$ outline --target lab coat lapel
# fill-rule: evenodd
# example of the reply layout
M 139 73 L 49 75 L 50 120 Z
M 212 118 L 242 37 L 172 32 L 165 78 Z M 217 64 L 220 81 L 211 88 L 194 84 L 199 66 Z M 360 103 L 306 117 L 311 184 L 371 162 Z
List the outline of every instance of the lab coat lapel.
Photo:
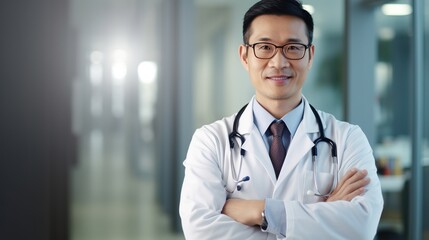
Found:
M 311 156 L 311 149 L 314 145 L 312 138 L 313 134 L 318 132 L 318 127 L 316 119 L 311 110 L 307 100 L 304 98 L 305 102 L 304 115 L 302 120 L 289 146 L 287 154 L 281 172 L 279 176 L 279 181 L 285 179 L 294 169 L 300 161 L 305 160 L 305 155 L 310 154 Z M 310 158 L 307 159 L 310 160 Z
M 252 161 L 258 161 L 262 165 L 265 170 L 266 174 L 269 176 L 272 183 L 275 184 L 277 180 L 275 174 L 268 152 L 261 137 L 259 132 L 255 126 L 251 131 L 242 147 L 246 150 L 246 158 Z M 254 170 L 259 172 L 262 170 Z
M 289 146 L 287 154 L 278 179 L 276 179 L 275 173 L 267 150 L 260 134 L 253 122 L 253 98 L 249 103 L 246 109 L 243 113 L 240 119 L 238 130 L 246 139 L 242 147 L 246 152 L 245 158 L 254 161 L 259 161 L 264 168 L 271 181 L 274 185 L 278 185 L 291 174 L 291 173 L 301 160 L 305 160 L 304 158 L 307 154 L 311 155 L 310 151 L 314 144 L 313 142 L 314 134 L 319 132 L 316 119 L 311 110 L 308 101 L 303 97 L 305 105 L 304 110 L 304 116 Z M 312 159 L 308 158 L 309 162 Z
M 241 116 L 238 128 L 239 131 L 246 139 L 242 147 L 246 152 L 245 155 L 245 159 L 249 159 L 251 161 L 258 161 L 263 167 L 270 179 L 274 186 L 277 180 L 275 174 L 269 155 L 259 131 L 256 127 L 253 122 L 253 98 Z M 259 171 L 256 168 L 255 171 Z

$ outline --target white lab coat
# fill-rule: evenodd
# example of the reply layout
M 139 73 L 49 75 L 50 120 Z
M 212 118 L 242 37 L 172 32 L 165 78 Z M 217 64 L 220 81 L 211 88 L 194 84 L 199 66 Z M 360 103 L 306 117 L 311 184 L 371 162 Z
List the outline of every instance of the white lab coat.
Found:
M 262 199 L 269 198 L 283 200 L 286 212 L 286 239 L 374 239 L 383 206 L 383 200 L 379 181 L 371 148 L 362 130 L 357 126 L 336 120 L 332 115 L 319 111 L 324 126 L 325 136 L 335 141 L 338 149 L 339 179 L 351 168 L 366 169 L 371 182 L 367 187 L 365 195 L 356 197 L 351 201 L 323 202 L 320 198 L 308 195 L 307 190 L 314 190 L 311 155 L 313 140 L 319 137 L 318 125 L 306 99 L 303 118 L 291 142 L 278 181 L 276 179 L 273 167 L 261 135 L 253 122 L 252 100 L 240 118 L 238 130 L 246 139 L 242 147 L 247 151 L 243 159 L 240 177 L 249 176 L 250 180 L 242 184 L 242 190 L 229 193 L 224 189 L 225 185 L 232 189 L 235 185 L 232 179 L 231 156 L 237 172 L 240 159 L 239 147 L 241 143 L 236 141 L 234 150 L 230 148 L 228 136 L 231 132 L 235 115 L 223 119 L 202 127 L 194 133 L 184 164 L 185 168 L 185 176 L 182 188 L 180 204 L 180 214 L 185 237 L 190 240 L 215 239 L 281 239 L 283 237 L 261 231 L 259 227 L 250 227 L 236 222 L 221 212 L 226 199 L 232 198 L 247 199 Z M 318 146 L 318 183 L 320 191 L 329 189 L 333 178 L 330 169 L 332 162 L 329 155 L 330 147 L 321 142 Z

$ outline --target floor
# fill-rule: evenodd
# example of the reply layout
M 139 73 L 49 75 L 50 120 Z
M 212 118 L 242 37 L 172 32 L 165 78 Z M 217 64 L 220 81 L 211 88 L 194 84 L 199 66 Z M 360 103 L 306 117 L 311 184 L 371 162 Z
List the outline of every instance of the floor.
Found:
M 142 152 L 135 162 L 129 161 L 129 153 L 125 139 L 121 132 L 105 134 L 98 131 L 92 131 L 88 135 L 80 138 L 80 153 L 79 162 L 72 172 L 71 229 L 71 240 L 153 240 L 180 240 L 185 239 L 181 233 L 174 233 L 170 230 L 169 217 L 161 212 L 155 197 L 155 189 L 154 176 L 150 174 L 153 167 L 153 153 L 150 141 L 143 141 Z

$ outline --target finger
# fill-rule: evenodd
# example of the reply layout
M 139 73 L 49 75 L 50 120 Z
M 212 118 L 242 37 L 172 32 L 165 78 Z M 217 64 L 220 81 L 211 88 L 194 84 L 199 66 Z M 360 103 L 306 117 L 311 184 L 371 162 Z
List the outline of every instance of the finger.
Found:
M 345 180 L 345 184 L 352 184 L 352 183 L 360 180 L 366 177 L 368 173 L 367 170 L 363 169 L 364 170 L 357 171 L 350 177 L 349 178 Z
M 352 192 L 356 190 L 356 189 L 363 188 L 369 184 L 370 180 L 370 178 L 364 178 L 360 180 L 353 183 L 348 186 L 347 192 Z
M 350 201 L 357 196 L 361 195 L 365 192 L 365 188 L 364 187 L 360 187 L 362 188 L 359 188 L 343 197 L 343 200 Z
M 341 190 L 350 180 L 359 170 L 357 168 L 353 168 L 349 170 L 344 174 L 345 175 L 341 177 L 340 181 L 335 188 L 334 193 L 337 192 L 341 191 Z
M 358 172 L 358 169 L 357 168 L 353 168 L 349 170 L 348 170 L 345 175 L 341 178 L 339 186 L 340 185 L 342 185 L 353 176 Z
M 348 170 L 344 176 L 342 176 L 340 180 L 332 193 L 332 195 L 335 195 L 342 190 L 342 188 L 347 180 L 353 176 L 358 170 L 357 168 L 353 168 L 349 170 Z
M 346 188 L 361 180 L 365 178 L 367 175 L 368 174 L 366 170 L 364 169 L 365 170 L 356 171 L 358 170 L 352 172 L 355 173 L 351 176 L 345 179 L 343 185 L 340 186 L 339 192 L 341 192 L 348 189 Z
M 353 187 L 349 187 L 342 189 L 342 193 L 339 193 L 331 195 L 326 201 L 329 202 L 340 200 L 343 200 L 350 201 L 355 197 L 364 193 L 365 191 L 365 187 L 363 187 L 369 183 L 369 178 L 367 179 L 361 180 L 360 182 L 355 184 Z
M 361 189 L 365 189 L 365 186 L 369 184 L 370 180 L 369 178 L 363 178 L 365 179 L 361 179 L 349 185 L 347 185 L 341 189 L 341 191 L 338 195 L 339 198 L 344 200 L 349 199 L 351 199 L 356 196 L 362 192 Z M 355 192 L 358 191 L 357 193 Z
M 353 168 L 349 170 L 348 170 L 344 176 L 340 179 L 340 181 L 337 186 L 334 192 L 335 192 L 341 189 L 341 188 L 345 183 L 348 180 L 359 171 L 357 170 L 359 169 Z
M 335 192 L 341 196 L 344 196 L 355 190 L 360 187 L 362 187 L 368 184 L 370 182 L 366 182 L 369 180 L 365 180 L 367 175 L 367 171 L 365 170 L 360 170 L 362 171 L 357 171 L 351 176 L 346 179 L 345 180 L 343 184 L 343 185 Z

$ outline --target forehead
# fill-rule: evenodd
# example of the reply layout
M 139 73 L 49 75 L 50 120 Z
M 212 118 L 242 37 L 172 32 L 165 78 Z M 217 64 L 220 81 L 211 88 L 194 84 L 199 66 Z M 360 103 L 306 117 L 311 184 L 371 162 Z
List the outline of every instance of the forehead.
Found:
M 262 41 L 271 41 L 280 43 L 287 42 L 301 42 L 306 43 L 308 40 L 307 33 L 307 29 L 304 21 L 298 17 L 287 15 L 262 15 L 255 18 L 252 22 L 250 27 L 250 31 L 249 42 Z

